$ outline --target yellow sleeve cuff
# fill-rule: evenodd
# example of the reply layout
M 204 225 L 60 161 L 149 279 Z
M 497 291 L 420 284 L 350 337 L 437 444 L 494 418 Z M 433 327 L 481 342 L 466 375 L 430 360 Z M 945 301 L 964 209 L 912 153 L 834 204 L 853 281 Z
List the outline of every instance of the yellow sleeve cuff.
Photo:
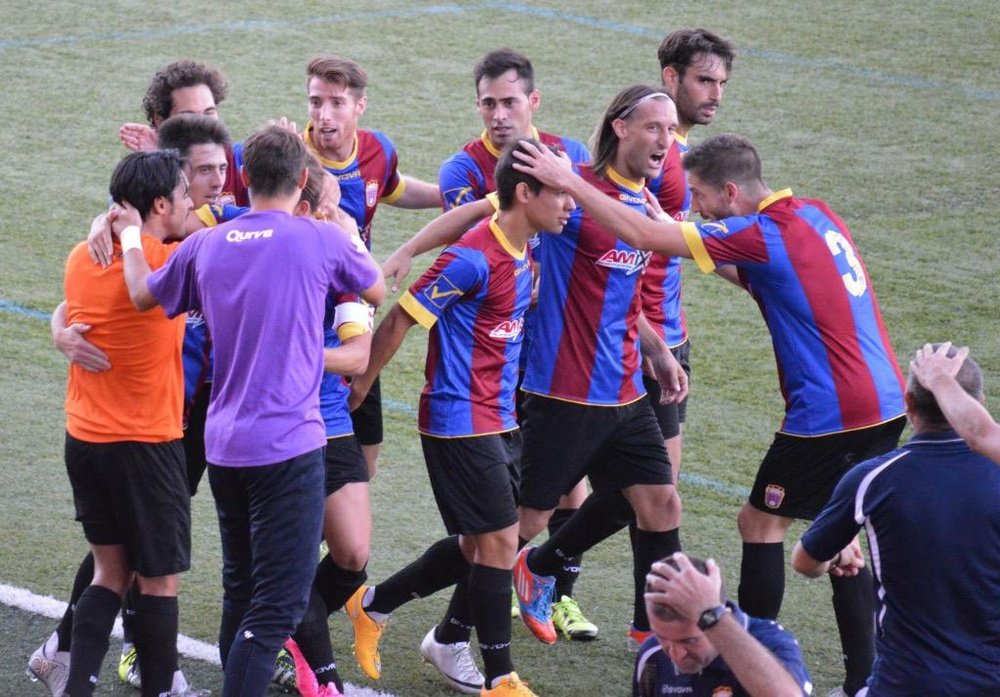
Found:
M 400 298 L 398 303 L 415 321 L 428 330 L 433 327 L 438 318 L 417 301 L 408 290 Z
M 351 338 L 365 334 L 369 331 L 366 325 L 355 322 L 346 322 L 337 327 L 337 334 L 341 342 L 344 342 Z
M 709 254 L 705 246 L 697 227 L 694 223 L 686 222 L 680 223 L 682 234 L 695 262 L 703 273 L 710 273 L 715 270 L 716 265 Z
M 380 199 L 380 203 L 393 204 L 401 198 L 405 191 L 405 181 L 400 175 L 398 185 L 393 191 L 387 194 Z

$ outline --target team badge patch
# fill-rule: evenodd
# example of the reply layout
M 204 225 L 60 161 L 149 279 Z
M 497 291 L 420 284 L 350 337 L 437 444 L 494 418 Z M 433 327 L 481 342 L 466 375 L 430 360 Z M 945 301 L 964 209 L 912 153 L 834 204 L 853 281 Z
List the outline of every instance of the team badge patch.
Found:
M 463 295 L 463 291 L 456 287 L 446 276 L 442 274 L 430 285 L 424 289 L 423 294 L 436 308 L 443 309 L 448 303 L 450 298 Z
M 767 507 L 772 509 L 776 509 L 780 507 L 785 496 L 785 490 L 783 487 L 769 483 L 765 489 L 764 498 L 764 502 Z
M 734 692 L 732 687 L 727 685 L 723 685 L 716 688 L 712 693 L 712 697 L 733 697 Z
M 365 196 L 366 206 L 369 208 L 375 207 L 378 199 L 378 182 L 375 180 L 370 180 L 366 182 L 365 191 Z

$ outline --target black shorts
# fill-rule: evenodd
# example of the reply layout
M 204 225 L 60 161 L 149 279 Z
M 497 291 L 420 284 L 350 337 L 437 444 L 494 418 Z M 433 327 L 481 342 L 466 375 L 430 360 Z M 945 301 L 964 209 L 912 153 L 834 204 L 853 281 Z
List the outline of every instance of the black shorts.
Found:
M 597 406 L 574 403 L 529 393 L 524 402 L 524 454 L 522 460 L 521 504 L 539 510 L 553 510 L 561 497 L 586 475 L 595 492 L 621 490 L 636 484 L 672 484 L 671 473 L 661 431 L 646 397 L 623 406 Z
M 205 382 L 199 389 L 187 414 L 183 437 L 183 443 L 190 496 L 194 496 L 207 466 L 206 451 L 204 435 L 208 404 L 211 396 L 212 382 Z
M 517 522 L 517 496 L 520 480 L 519 472 L 522 444 L 521 432 L 516 429 L 505 433 L 459 438 L 443 438 L 421 435 L 421 441 L 430 481 L 437 505 L 448 534 L 475 535 L 504 529 Z
M 679 436 L 681 432 L 680 426 L 686 421 L 687 394 L 680 403 L 662 404 L 660 402 L 662 392 L 658 382 L 652 377 L 643 374 L 643 382 L 651 405 L 660 427 L 664 440 Z M 671 352 L 681 365 L 690 380 L 691 373 L 690 364 L 690 342 L 686 341 L 678 346 L 671 348 Z
M 364 446 L 381 444 L 383 440 L 383 417 L 380 384 L 380 379 L 376 378 L 364 400 L 351 414 L 354 432 L 360 444 Z
M 343 436 L 328 438 L 325 452 L 326 473 L 325 478 L 325 495 L 329 496 L 348 483 L 369 482 L 369 474 L 367 464 L 358 442 L 353 433 Z
M 749 504 L 762 511 L 789 518 L 813 520 L 824 507 L 839 480 L 854 465 L 895 449 L 906 422 L 905 417 L 900 417 L 881 424 L 866 428 L 815 437 L 799 437 L 778 432 L 761 465 L 749 497 Z
M 123 545 L 131 568 L 143 576 L 152 578 L 180 573 L 190 568 L 191 539 L 190 534 L 190 500 L 181 439 L 160 443 L 145 443 L 130 441 L 110 443 L 92 443 L 79 440 L 66 433 L 65 462 L 73 492 L 77 520 L 82 523 L 86 539 L 93 545 Z

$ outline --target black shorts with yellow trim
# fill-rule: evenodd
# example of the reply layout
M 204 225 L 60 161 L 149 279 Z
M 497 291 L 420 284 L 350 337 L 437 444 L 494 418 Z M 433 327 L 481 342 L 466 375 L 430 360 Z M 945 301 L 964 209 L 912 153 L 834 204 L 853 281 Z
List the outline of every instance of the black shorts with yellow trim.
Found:
M 421 441 L 432 490 L 445 527 L 449 534 L 475 535 L 504 529 L 518 522 L 517 497 L 520 480 L 520 463 L 522 447 L 522 437 L 519 428 L 501 433 L 452 438 L 438 437 L 422 434 Z
M 325 450 L 326 473 L 325 480 L 325 495 L 330 496 L 348 483 L 369 482 L 369 474 L 368 467 L 358 441 L 353 433 L 340 436 L 328 438 Z
M 760 466 L 748 500 L 753 507 L 770 514 L 796 519 L 813 520 L 825 506 L 841 477 L 856 464 L 896 449 L 906 421 L 903 415 L 885 422 L 868 427 L 812 437 L 796 436 L 778 432 Z
M 190 568 L 191 544 L 190 493 L 181 439 L 152 443 L 129 441 L 98 443 L 80 440 L 66 433 L 65 464 L 72 488 L 77 520 L 82 524 L 87 541 L 94 545 L 123 545 L 131 569 L 146 577 L 152 578 L 182 573 Z
M 628 404 L 616 406 L 601 406 L 577 403 L 530 393 L 524 399 L 524 454 L 522 458 L 520 504 L 540 510 L 553 510 L 562 496 L 566 494 L 586 475 L 594 491 L 615 491 L 639 484 L 672 484 L 671 472 L 660 428 L 646 395 Z

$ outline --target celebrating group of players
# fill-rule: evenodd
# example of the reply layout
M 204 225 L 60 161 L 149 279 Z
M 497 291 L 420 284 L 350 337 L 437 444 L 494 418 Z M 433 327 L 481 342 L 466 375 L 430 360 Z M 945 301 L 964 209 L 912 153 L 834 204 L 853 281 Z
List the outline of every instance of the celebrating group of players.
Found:
M 524 624 L 544 643 L 597 636 L 572 594 L 584 551 L 627 526 L 633 553 L 634 604 L 627 640 L 634 648 L 653 640 L 643 594 L 651 565 L 680 550 L 681 505 L 677 487 L 689 369 L 689 343 L 681 300 L 681 256 L 747 290 L 759 305 L 772 337 L 787 412 L 738 519 L 743 545 L 738 604 L 752 616 L 776 618 L 784 591 L 784 536 L 793 519 L 815 517 L 850 464 L 895 448 L 904 424 L 902 380 L 865 267 L 845 225 L 824 203 L 766 188 L 755 148 L 743 137 L 721 134 L 689 149 L 689 130 L 715 118 L 735 56 L 729 41 L 699 28 L 670 33 L 658 48 L 662 84 L 627 86 L 608 104 L 590 145 L 536 130 L 531 121 L 541 101 L 529 59 L 509 48 L 488 52 L 474 68 L 477 107 L 486 128 L 442 165 L 437 186 L 400 174 L 394 144 L 381 132 L 359 129 L 368 77 L 356 62 L 336 56 L 315 57 L 307 67 L 309 121 L 300 136 L 284 121 L 234 145 L 217 115 L 226 87 L 217 71 L 183 60 L 157 73 L 144 101 L 150 125 L 126 124 L 120 137 L 133 152 L 114 171 L 111 212 L 95 220 L 93 240 L 73 251 L 67 266 L 66 301 L 53 316 L 53 339 L 70 358 L 66 454 L 76 507 L 93 553 L 79 570 L 67 616 L 28 666 L 57 695 L 91 693 L 115 613 L 125 597 L 126 641 L 120 676 L 151 694 L 196 694 L 177 667 L 177 575 L 190 565 L 189 500 L 207 467 L 222 529 L 224 598 L 220 636 L 226 695 L 263 695 L 271 678 L 306 695 L 342 694 L 326 621 L 343 607 L 354 625 L 356 658 L 367 676 L 380 678 L 379 641 L 393 609 L 454 585 L 446 616 L 421 642 L 420 652 L 456 690 L 487 695 L 532 695 L 511 662 L 511 586 Z M 415 323 L 430 330 L 418 422 L 429 478 L 447 533 L 411 564 L 377 585 L 366 585 L 371 529 L 368 488 L 382 438 L 379 376 Z M 371 331 L 369 303 L 381 303 L 385 289 L 366 256 L 376 207 L 434 208 L 446 210 L 386 260 L 382 273 L 399 281 L 416 253 L 449 245 Z M 830 577 L 845 657 L 847 695 L 863 687 L 874 658 L 872 577 L 865 571 Z M 305 291 L 291 287 L 301 270 L 289 254 L 325 259 L 325 306 L 288 319 Z M 280 234 L 293 226 L 276 211 L 334 222 L 342 231 L 310 220 L 296 222 L 344 239 L 335 250 Z M 318 311 L 325 346 L 321 365 L 289 350 Z M 319 472 L 326 499 L 283 488 L 291 476 Z M 301 423 L 323 423 L 326 441 L 318 461 L 298 435 Z M 303 403 L 283 414 L 282 390 L 303 387 Z M 130 326 L 107 331 L 101 321 L 129 315 Z M 320 528 L 329 552 L 313 567 Z M 162 243 L 203 227 L 180 246 Z M 550 537 L 538 547 L 528 545 L 546 526 Z M 483 669 L 469 649 L 474 628 Z M 253 252 L 287 238 L 283 251 Z M 142 378 L 132 383 L 116 377 L 130 370 Z

